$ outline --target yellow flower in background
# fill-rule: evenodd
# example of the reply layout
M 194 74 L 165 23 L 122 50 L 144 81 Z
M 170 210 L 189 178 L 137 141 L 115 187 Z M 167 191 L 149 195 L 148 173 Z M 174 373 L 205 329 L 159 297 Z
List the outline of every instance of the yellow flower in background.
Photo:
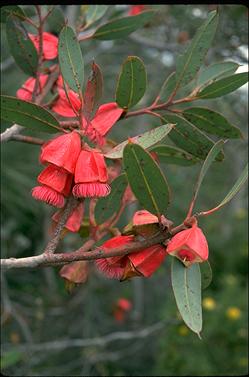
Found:
M 247 213 L 246 209 L 242 208 L 239 208 L 235 213 L 235 217 L 240 220 L 242 220 L 246 218 L 247 214 Z
M 238 364 L 243 367 L 247 367 L 248 365 L 248 359 L 245 357 L 243 357 L 239 359 L 239 363 Z
M 216 302 L 213 298 L 209 297 L 207 297 L 203 299 L 202 303 L 204 308 L 211 311 L 212 309 L 213 311 L 216 307 Z
M 232 275 L 233 274 L 229 274 L 225 276 L 225 280 L 226 284 L 233 286 L 237 284 L 238 280 L 237 280 L 236 276 Z
M 237 307 L 229 307 L 226 312 L 226 316 L 230 319 L 232 320 L 236 320 L 240 318 L 241 316 L 241 310 Z
M 185 325 L 181 325 L 178 329 L 178 331 L 179 335 L 184 336 L 188 335 L 189 331 L 189 330 Z

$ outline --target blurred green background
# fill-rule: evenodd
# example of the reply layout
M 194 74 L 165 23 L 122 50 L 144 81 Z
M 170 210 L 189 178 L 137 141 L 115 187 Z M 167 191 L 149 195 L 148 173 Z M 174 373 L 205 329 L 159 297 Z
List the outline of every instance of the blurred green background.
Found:
M 208 239 L 213 277 L 212 283 L 203 293 L 203 309 L 204 325 L 201 340 L 187 329 L 178 314 L 171 287 L 169 269 L 169 258 L 150 279 L 137 278 L 123 283 L 106 279 L 97 272 L 91 263 L 89 280 L 69 294 L 65 289 L 63 279 L 58 276 L 58 268 L 2 271 L 2 355 L 2 374 L 17 376 L 65 376 L 69 375 L 94 376 L 169 376 L 246 375 L 248 371 L 248 309 L 247 292 L 248 232 L 247 189 L 243 189 L 230 204 L 211 216 L 201 219 L 199 223 Z M 138 55 L 144 62 L 148 72 L 148 88 L 145 96 L 135 108 L 140 108 L 152 102 L 166 77 L 174 70 L 176 55 L 182 51 L 210 10 L 214 9 L 214 5 L 153 5 L 159 12 L 149 26 L 135 32 L 123 40 L 109 41 L 86 41 L 81 43 L 87 71 L 93 58 L 102 68 L 105 86 L 103 103 L 114 100 L 117 77 L 122 63 L 128 55 Z M 1 243 L 2 257 L 25 257 L 42 251 L 47 241 L 52 209 L 31 197 L 30 192 L 41 169 L 38 162 L 39 147 L 12 141 L 1 145 Z M 245 140 L 231 140 L 225 144 L 225 162 L 214 164 L 205 179 L 199 195 L 196 210 L 204 210 L 215 206 L 228 192 L 245 166 L 247 159 L 247 102 L 248 98 L 246 86 L 222 98 L 196 103 L 219 111 L 243 132 Z M 242 5 L 219 5 L 220 21 L 214 42 L 206 58 L 206 64 L 224 61 L 234 61 L 242 65 L 241 71 L 247 69 L 248 33 L 248 9 Z M 183 167 L 172 165 L 161 164 L 173 191 L 173 199 L 167 215 L 176 225 L 183 220 L 192 195 L 192 191 L 200 166 Z M 27 78 L 18 68 L 9 54 L 4 25 L 1 24 L 2 76 L 2 93 L 13 95 Z M 112 130 L 110 137 L 118 142 L 154 127 L 159 124 L 156 119 L 146 116 L 142 116 L 120 121 Z M 113 314 L 114 304 L 121 297 L 128 298 L 134 305 L 121 324 L 116 321 Z M 80 246 L 84 240 L 78 235 L 72 234 L 65 237 L 59 249 L 72 250 Z M 63 11 L 72 26 L 80 14 L 80 6 L 62 6 Z M 110 6 L 103 20 L 116 15 L 127 14 L 128 5 Z M 122 227 L 128 222 L 137 206 L 128 207 L 119 222 Z M 34 6 L 23 6 L 27 12 L 34 13 Z M 7 127 L 2 123 L 2 131 Z

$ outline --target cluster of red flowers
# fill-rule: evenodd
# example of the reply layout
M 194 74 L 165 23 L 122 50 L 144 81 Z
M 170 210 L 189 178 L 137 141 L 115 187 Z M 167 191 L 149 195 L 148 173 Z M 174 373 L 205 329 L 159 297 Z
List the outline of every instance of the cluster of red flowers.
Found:
M 96 266 L 105 276 L 121 280 L 121 281 L 134 276 L 139 276 L 150 277 L 160 266 L 163 262 L 167 254 L 175 255 L 179 259 L 187 266 L 189 266 L 194 263 L 199 263 L 208 259 L 208 245 L 205 237 L 201 229 L 194 223 L 191 228 L 182 231 L 174 235 L 166 247 L 160 244 L 157 244 L 140 251 L 131 253 L 124 256 L 119 256 L 96 260 Z M 134 241 L 134 235 L 128 236 L 121 236 L 117 236 L 107 241 L 101 246 L 105 253 L 110 249 L 120 246 L 128 245 Z M 133 225 L 149 224 L 158 223 L 158 218 L 147 211 L 137 211 L 133 218 Z
M 108 183 L 108 173 L 103 154 L 97 148 L 92 149 L 85 142 L 82 148 L 80 132 L 99 145 L 106 143 L 104 137 L 121 116 L 123 111 L 115 102 L 105 104 L 100 107 L 91 121 L 85 119 L 83 115 L 79 115 L 82 105 L 78 94 L 68 88 L 66 93 L 62 77 L 60 75 L 55 85 L 58 93 L 58 97 L 51 110 L 64 117 L 81 116 L 81 130 L 64 134 L 49 141 L 42 146 L 40 157 L 40 162 L 46 166 L 36 179 L 40 185 L 32 189 L 32 196 L 36 199 L 41 200 L 58 208 L 63 208 L 65 204 L 65 199 L 71 195 L 78 198 L 78 205 L 72 212 L 65 225 L 68 230 L 75 232 L 79 230 L 82 222 L 84 210 L 82 198 L 89 197 L 105 197 L 111 192 Z M 149 277 L 158 269 L 163 262 L 167 254 L 174 255 L 187 266 L 208 260 L 208 246 L 205 236 L 195 222 L 190 228 L 182 231 L 173 236 L 167 246 L 160 244 L 153 245 L 142 250 L 125 255 L 99 259 L 95 262 L 98 269 L 107 277 L 122 280 L 136 276 Z M 58 38 L 49 33 L 43 32 L 43 60 L 56 59 L 58 53 Z M 102 246 L 104 252 L 116 247 L 128 245 L 134 241 L 135 235 L 119 235 L 105 242 Z M 147 211 L 137 211 L 133 218 L 133 225 L 158 224 L 158 218 Z M 32 100 L 32 95 L 35 85 L 35 79 L 30 77 L 17 92 L 17 97 L 28 101 Z M 42 73 L 39 77 L 39 86 L 40 92 L 44 87 L 48 79 L 48 75 Z M 131 6 L 130 15 L 135 15 L 144 10 L 144 5 Z M 39 48 L 39 37 L 29 34 L 31 39 L 38 50 Z M 63 211 L 59 211 L 53 215 L 53 221 L 59 221 Z

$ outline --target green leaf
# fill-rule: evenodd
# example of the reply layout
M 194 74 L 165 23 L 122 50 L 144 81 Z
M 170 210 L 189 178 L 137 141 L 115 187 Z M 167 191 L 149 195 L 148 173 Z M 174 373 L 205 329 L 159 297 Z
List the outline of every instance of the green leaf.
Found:
M 201 295 L 201 277 L 199 264 L 194 264 L 187 268 L 176 258 L 172 257 L 171 272 L 172 285 L 175 298 L 178 309 L 181 315 L 183 320 L 188 327 L 193 331 L 199 335 L 202 328 L 202 318 Z
M 150 149 L 150 152 L 156 152 L 157 155 L 160 161 L 160 162 L 164 162 L 168 164 L 173 164 L 185 166 L 189 166 L 194 164 L 198 162 L 200 162 L 200 160 L 196 158 L 192 155 L 179 148 L 171 146 L 172 145 L 156 145 Z
M 50 28 L 51 32 L 58 33 L 62 30 L 61 29 L 65 26 L 65 20 L 64 15 L 62 11 L 60 6 L 58 5 L 59 6 L 55 6 L 50 14 L 47 19 L 48 24 Z
M 21 361 L 24 355 L 20 352 L 13 350 L 14 351 L 3 352 L 1 358 L 1 370 L 5 368 L 8 368 L 15 365 L 16 364 L 20 361 Z
M 216 30 L 218 22 L 218 15 L 217 11 L 210 12 L 206 21 L 198 30 L 190 45 L 184 53 L 184 54 L 179 56 L 176 61 L 176 87 L 179 87 L 185 85 L 191 81 L 196 75 L 204 61 L 205 57 L 214 37 Z
M 119 210 L 121 201 L 127 186 L 127 179 L 125 174 L 122 174 L 114 180 L 111 184 L 111 193 L 106 197 L 105 197 L 98 199 L 95 209 L 95 217 L 98 224 L 101 224 L 107 220 L 114 214 Z
M 201 91 L 197 94 L 197 98 L 200 99 L 210 99 L 220 97 L 230 93 L 234 91 L 248 82 L 248 72 L 244 72 L 223 78 L 213 83 L 206 87 Z
M 227 138 L 242 138 L 243 136 L 240 130 L 236 127 L 230 124 L 227 119 L 220 114 L 214 111 L 207 108 L 193 107 L 183 110 L 183 116 L 190 122 L 198 128 L 208 133 L 216 135 Z
M 170 194 L 168 184 L 159 167 L 150 155 L 150 154 L 137 144 L 130 143 L 124 148 L 123 161 L 124 169 L 127 175 L 128 181 L 134 194 L 143 208 L 158 216 L 166 212 L 170 198 Z
M 179 147 L 193 155 L 203 160 L 205 159 L 214 144 L 214 142 L 209 138 L 203 132 L 199 130 L 192 124 L 188 121 L 180 116 L 176 115 L 172 115 L 164 114 L 163 118 L 166 122 L 175 123 L 176 125 L 169 135 L 169 138 L 173 141 L 175 145 Z M 217 161 L 221 161 L 225 158 L 223 152 L 220 152 L 216 158 Z
M 82 91 L 83 84 L 84 80 L 84 66 L 83 59 L 79 43 L 75 34 L 72 28 L 68 26 L 65 26 L 60 33 L 59 38 L 59 44 L 58 48 L 59 60 L 60 67 L 63 78 L 67 83 L 71 89 L 78 93 Z
M 94 33 L 93 38 L 104 40 L 110 40 L 122 38 L 127 36 L 147 23 L 155 13 L 154 11 L 147 11 L 135 16 L 125 17 L 111 21 L 99 27 Z
M 119 144 L 115 147 L 109 152 L 104 155 L 106 157 L 112 159 L 122 158 L 123 156 L 123 150 L 130 140 L 146 149 L 150 147 L 160 141 L 167 136 L 174 126 L 174 124 L 165 124 L 142 134 L 131 138 Z
M 107 5 L 88 5 L 85 14 L 86 20 L 86 24 L 84 28 L 88 27 L 103 16 L 107 10 L 109 6 Z
M 1 7 L 1 23 L 5 23 L 6 22 L 9 15 L 12 15 L 17 17 L 21 19 L 21 20 L 25 20 L 27 17 L 27 16 L 23 10 L 23 9 L 16 5 L 11 5 L 9 6 L 5 6 Z
M 161 102 L 167 102 L 170 97 L 176 86 L 176 73 L 174 72 L 172 72 L 167 78 L 163 84 L 161 88 L 158 96 L 159 96 Z
M 238 69 L 239 65 L 239 64 L 232 62 L 223 62 L 221 63 L 217 63 L 209 66 L 201 72 L 200 73 L 197 80 L 197 84 L 198 86 L 202 86 L 210 81 L 215 80 L 222 77 L 223 76 L 232 74 Z
M 200 172 L 195 186 L 194 193 L 192 201 L 193 205 L 195 203 L 200 187 L 205 176 L 210 166 L 217 156 L 218 154 L 221 150 L 224 144 L 224 142 L 225 141 L 221 140 L 217 142 L 216 142 L 209 152 L 203 164 Z
M 248 164 L 247 164 L 243 171 L 241 175 L 236 182 L 232 188 L 227 195 L 219 205 L 212 209 L 208 211 L 202 212 L 199 214 L 201 215 L 205 214 L 207 212 L 211 213 L 221 208 L 231 200 L 237 193 L 242 187 L 244 185 L 248 178 Z
M 207 261 L 204 262 L 199 264 L 201 273 L 201 285 L 203 291 L 205 289 L 211 284 L 212 280 L 212 270 L 209 262 Z
M 38 61 L 38 55 L 36 49 L 33 44 L 29 37 L 27 32 L 19 20 L 13 16 L 9 16 L 6 25 L 6 30 L 8 42 L 11 54 L 14 58 L 16 63 L 20 68 L 24 72 L 30 76 L 36 76 Z
M 122 69 L 120 73 L 117 85 L 116 94 L 116 101 L 121 108 L 127 109 L 131 108 L 138 103 L 143 96 L 145 92 L 147 83 L 147 77 L 145 67 L 141 59 L 135 56 L 129 56 L 123 64 Z
M 1 95 L 1 118 L 11 122 L 15 122 L 24 127 L 30 128 L 40 132 L 55 133 L 61 131 L 59 123 L 53 115 L 42 107 L 32 103 L 18 99 L 14 97 L 7 96 Z

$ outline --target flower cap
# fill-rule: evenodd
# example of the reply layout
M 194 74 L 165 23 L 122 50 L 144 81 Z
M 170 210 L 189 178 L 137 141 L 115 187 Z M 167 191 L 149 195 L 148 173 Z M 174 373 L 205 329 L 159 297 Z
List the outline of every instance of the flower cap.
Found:
M 73 174 L 75 169 L 76 163 L 81 150 L 81 139 L 79 134 L 75 131 L 59 136 L 44 144 L 41 149 L 40 160 L 41 164 L 48 163 L 53 164 L 64 169 L 69 173 Z

